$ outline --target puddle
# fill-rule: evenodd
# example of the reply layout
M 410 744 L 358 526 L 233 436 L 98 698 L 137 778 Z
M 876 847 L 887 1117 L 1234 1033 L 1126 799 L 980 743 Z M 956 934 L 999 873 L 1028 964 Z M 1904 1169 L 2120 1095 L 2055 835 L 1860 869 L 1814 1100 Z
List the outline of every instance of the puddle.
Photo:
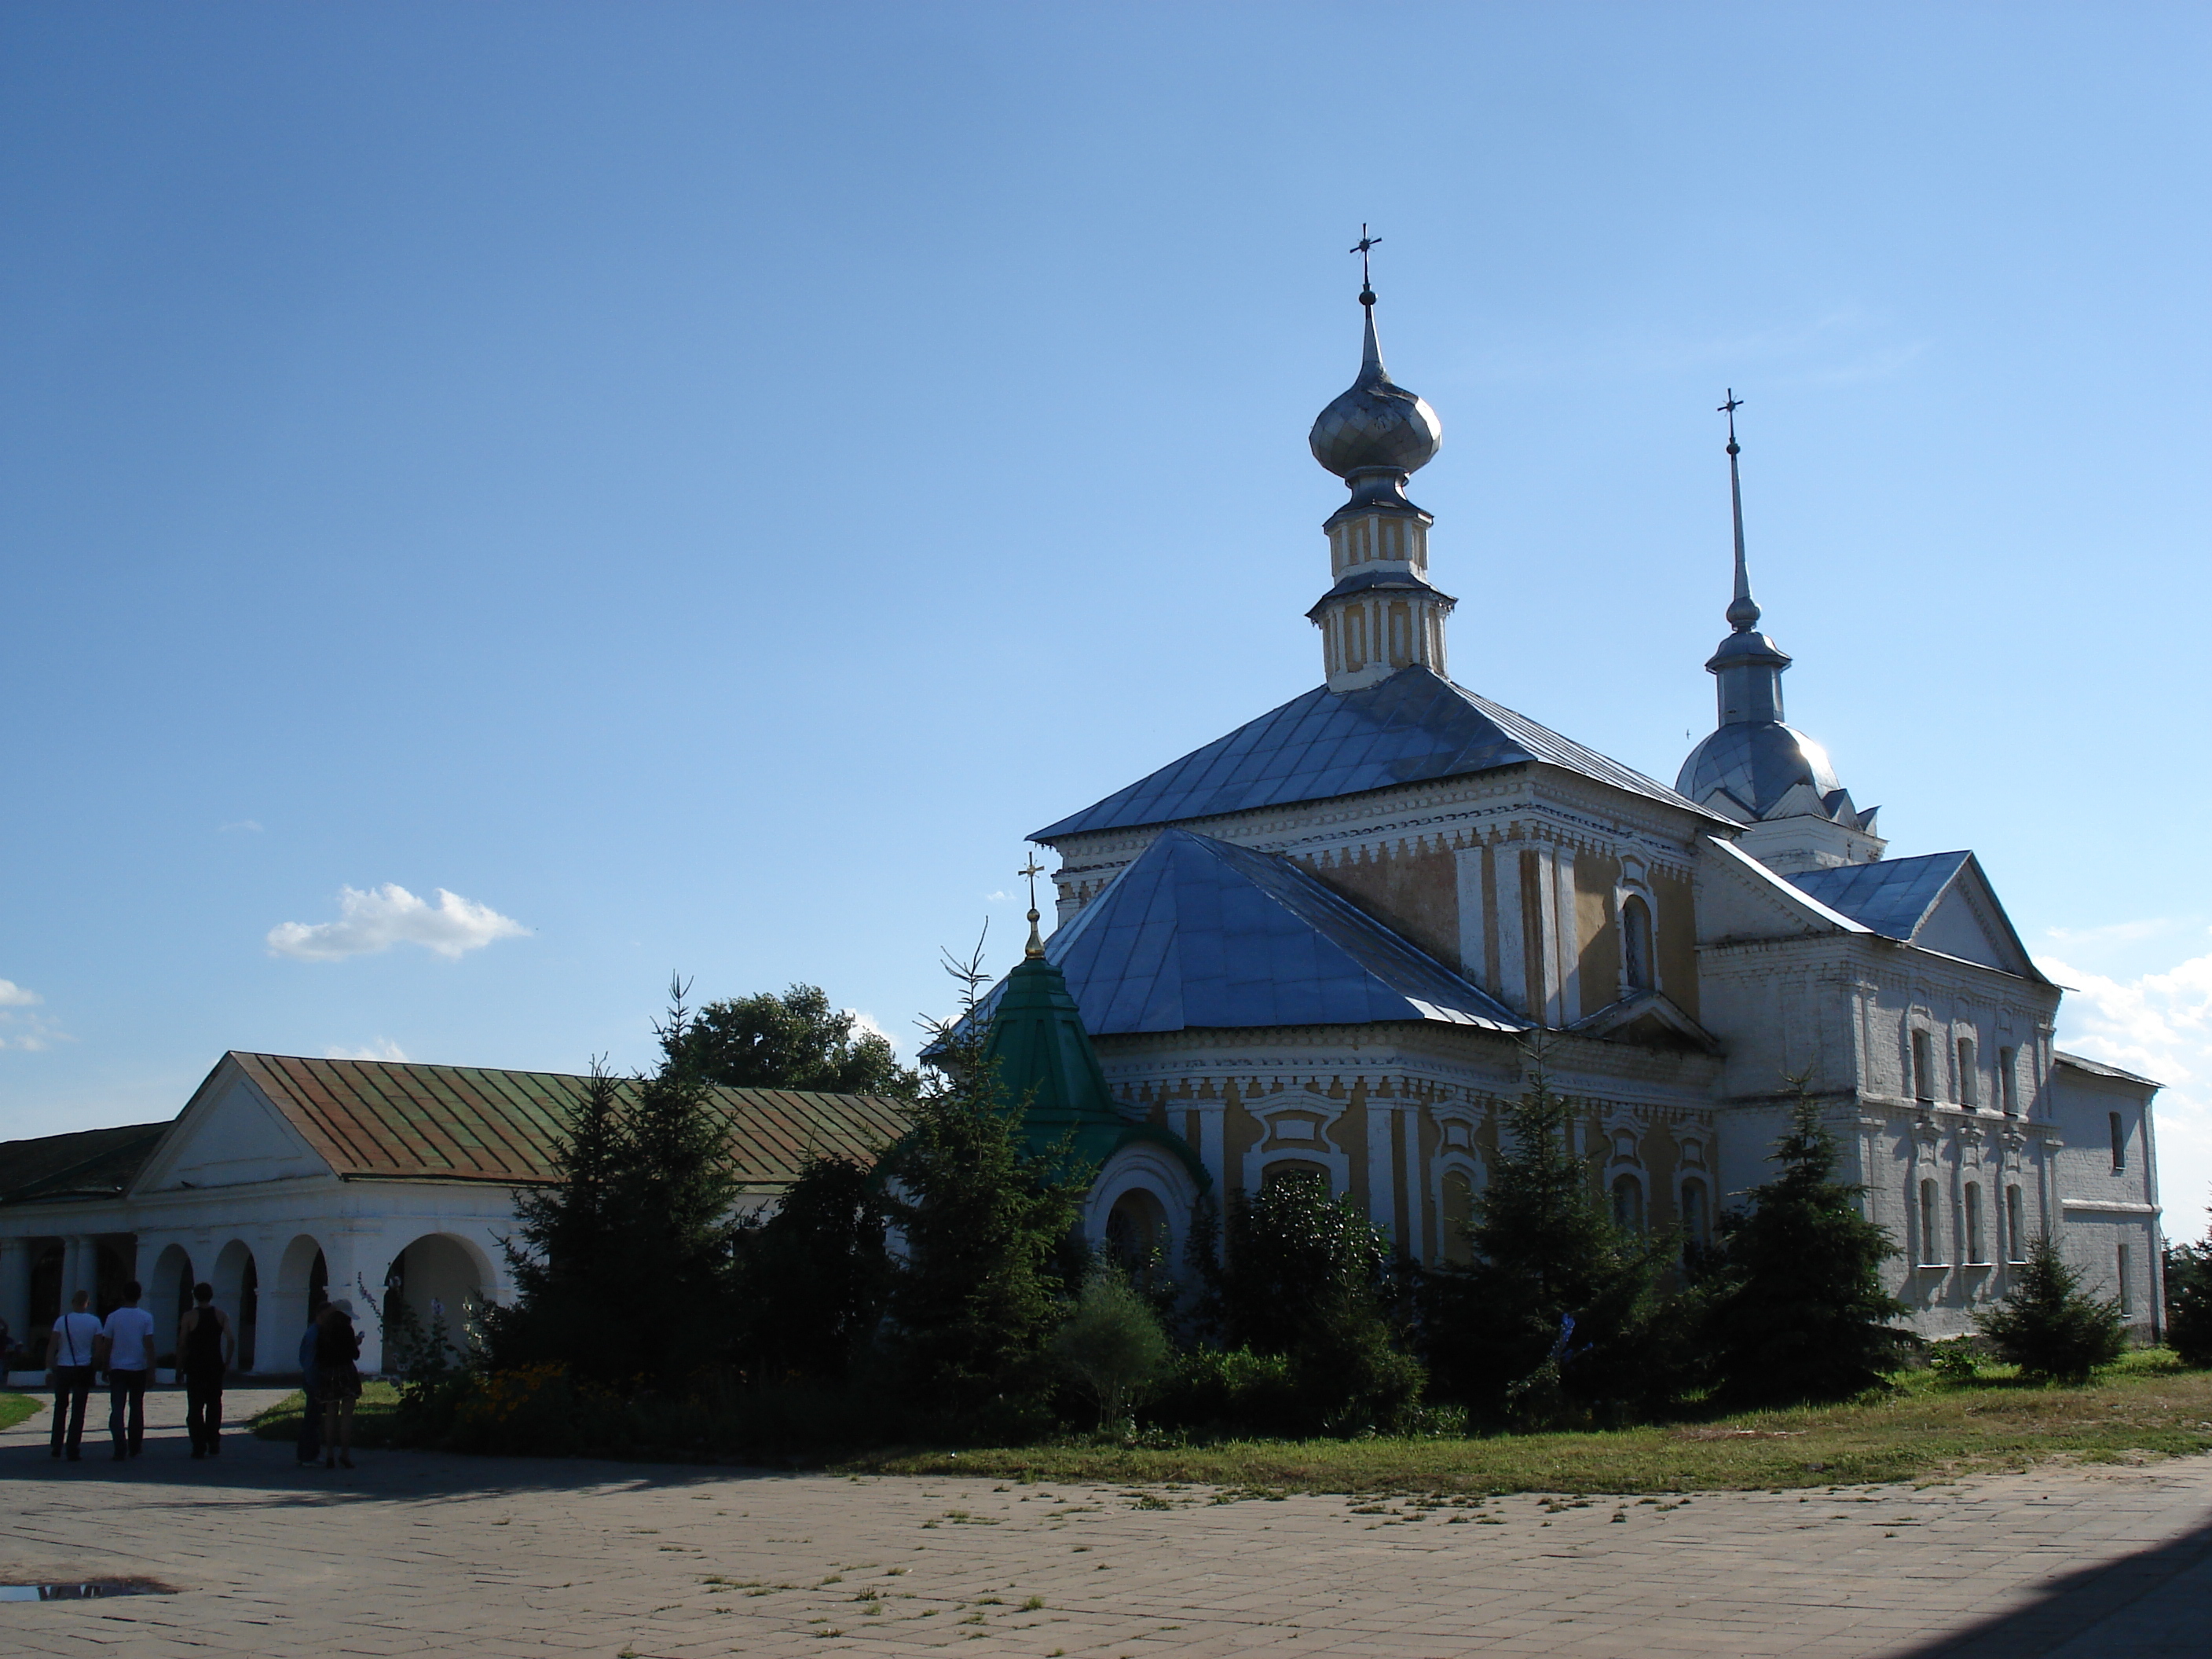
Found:
M 0 1601 L 37 1601 L 94 1599 L 137 1595 L 174 1593 L 172 1587 L 149 1579 L 126 1578 L 81 1581 L 0 1584 Z

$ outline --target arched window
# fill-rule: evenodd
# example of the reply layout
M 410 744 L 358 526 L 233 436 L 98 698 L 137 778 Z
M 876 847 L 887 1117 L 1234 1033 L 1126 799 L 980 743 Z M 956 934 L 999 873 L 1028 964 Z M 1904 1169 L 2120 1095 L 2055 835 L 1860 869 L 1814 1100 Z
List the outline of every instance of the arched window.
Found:
M 1439 1232 L 1442 1254 L 1448 1262 L 1463 1266 L 1471 1262 L 1474 1252 L 1468 1232 L 1474 1220 L 1474 1194 L 1472 1181 L 1463 1170 L 1449 1170 L 1442 1178 Z
M 2017 1263 L 2027 1261 L 2027 1236 L 2022 1189 L 2016 1184 L 2006 1189 L 2006 1243 L 2009 1261 Z
M 1632 894 L 1622 902 L 1620 915 L 1624 968 L 1624 990 L 1631 994 L 1654 988 L 1652 951 L 1652 920 L 1649 907 L 1642 897 Z
M 1955 1042 L 1958 1072 L 1958 1098 L 1960 1104 L 1970 1109 L 1979 1106 L 1975 1041 L 1969 1037 L 1960 1037 Z
M 1931 1102 L 1935 1099 L 1931 1045 L 1929 1032 L 1916 1029 L 1911 1035 L 1911 1055 L 1914 1097 L 1920 1102 Z
M 1153 1193 L 1140 1188 L 1133 1188 L 1117 1198 L 1109 1213 L 1106 1226 L 1107 1243 L 1115 1257 L 1127 1268 L 1141 1269 L 1149 1267 L 1164 1248 L 1168 1229 L 1165 1207 Z
M 1619 1226 L 1627 1231 L 1641 1233 L 1645 1226 L 1643 1185 L 1633 1175 L 1624 1173 L 1615 1178 L 1611 1189 L 1613 1221 Z
M 1692 1177 L 1682 1182 L 1680 1192 L 1681 1218 L 1686 1246 L 1692 1249 L 1704 1247 L 1709 1241 L 1710 1224 L 1706 1189 L 1703 1181 Z
M 1367 659 L 1366 642 L 1366 619 L 1364 607 L 1353 606 L 1342 612 L 1344 662 L 1347 671 L 1357 672 L 1364 666 Z
M 1964 1188 L 1966 1259 L 1968 1264 L 1980 1265 L 1989 1259 L 1984 1248 L 1981 1189 L 1978 1183 L 1968 1182 Z
M 2016 1070 L 2017 1050 L 2010 1047 L 2001 1047 L 1998 1052 L 1998 1082 L 2000 1103 L 2005 1115 L 2017 1115 L 2018 1103 Z
M 1923 1265 L 1941 1265 L 1942 1259 L 1940 1252 L 1938 1234 L 1939 1206 L 1937 1184 L 1933 1179 L 1923 1179 L 1919 1191 L 1920 1259 Z
M 2113 1173 L 2124 1172 L 2126 1166 L 2126 1132 L 2122 1115 L 2118 1111 L 2108 1114 L 2111 1142 L 2112 1168 Z

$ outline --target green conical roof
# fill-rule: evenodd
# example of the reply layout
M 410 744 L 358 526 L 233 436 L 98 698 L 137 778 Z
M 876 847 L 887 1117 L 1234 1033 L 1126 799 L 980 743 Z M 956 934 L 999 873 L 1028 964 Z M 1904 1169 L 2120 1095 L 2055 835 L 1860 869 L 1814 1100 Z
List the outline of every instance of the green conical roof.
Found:
M 1038 952 L 1026 956 L 1005 979 L 984 1043 L 984 1061 L 994 1066 L 999 1087 L 1023 1109 L 1024 1138 L 1032 1152 L 1043 1152 L 1068 1140 L 1075 1160 L 1098 1166 L 1129 1140 L 1154 1140 L 1166 1145 L 1188 1165 L 1202 1190 L 1212 1183 L 1195 1155 L 1182 1138 L 1154 1125 L 1131 1121 L 1115 1107 L 1088 1032 L 1060 968 Z

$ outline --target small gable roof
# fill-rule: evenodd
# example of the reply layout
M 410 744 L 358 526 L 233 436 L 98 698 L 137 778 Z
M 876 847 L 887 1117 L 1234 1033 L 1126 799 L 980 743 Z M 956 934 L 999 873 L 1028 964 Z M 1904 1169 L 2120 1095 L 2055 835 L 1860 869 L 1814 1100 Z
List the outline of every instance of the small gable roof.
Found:
M 94 1129 L 0 1143 L 0 1204 L 110 1200 L 125 1192 L 172 1124 L 164 1122 Z
M 1093 1036 L 1197 1028 L 1256 1028 L 1423 1020 L 1518 1032 L 1528 1024 L 1479 988 L 1371 918 L 1288 860 L 1186 830 L 1166 830 L 1046 945 Z M 1002 988 L 978 1012 L 988 1018 Z
M 1533 763 L 1549 764 L 1705 817 L 1717 817 L 1663 785 L 1416 665 L 1373 685 L 1344 694 L 1321 686 L 1030 837 L 1043 843 L 1085 831 L 1178 822 Z
M 536 1184 L 554 1179 L 556 1148 L 586 1093 L 589 1079 L 580 1075 L 400 1062 L 335 1060 L 234 1052 L 221 1061 L 174 1126 L 177 1137 L 188 1133 L 195 1111 L 230 1073 L 242 1073 L 335 1174 L 347 1179 L 481 1181 L 505 1184 Z M 810 1156 L 823 1153 L 867 1164 L 908 1127 L 901 1103 L 889 1098 L 790 1091 L 716 1087 L 712 1098 L 727 1119 L 732 1173 L 744 1188 L 787 1186 Z M 617 1082 L 626 1094 L 637 1089 L 633 1079 Z
M 1878 934 L 2044 982 L 1972 851 L 1954 851 L 1796 873 L 1785 878 L 1802 892 Z

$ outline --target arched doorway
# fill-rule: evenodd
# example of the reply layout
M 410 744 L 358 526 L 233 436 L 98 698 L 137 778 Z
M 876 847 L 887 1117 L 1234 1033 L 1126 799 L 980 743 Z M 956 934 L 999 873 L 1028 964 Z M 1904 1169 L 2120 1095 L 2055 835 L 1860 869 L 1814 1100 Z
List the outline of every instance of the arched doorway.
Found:
M 174 1365 L 176 1336 L 182 1317 L 192 1304 L 193 1271 L 191 1259 L 182 1246 L 173 1243 L 162 1249 L 146 1283 L 143 1305 L 155 1318 L 157 1353 L 163 1365 Z
M 243 1241 L 233 1239 L 218 1253 L 211 1281 L 215 1292 L 215 1305 L 230 1316 L 235 1339 L 235 1367 L 241 1371 L 252 1371 L 257 1367 L 259 1288 L 258 1273 L 252 1250 Z
M 451 1234 L 430 1234 L 411 1242 L 393 1259 L 385 1278 L 384 1322 L 386 1365 L 407 1364 L 408 1358 L 396 1350 L 410 1324 L 421 1342 L 434 1342 L 442 1326 L 444 1344 L 455 1354 L 465 1353 L 473 1344 L 474 1318 L 491 1281 L 489 1260 L 467 1241 Z
M 1131 1187 L 1121 1193 L 1112 1204 L 1106 1221 L 1106 1244 L 1110 1254 L 1126 1268 L 1137 1272 L 1164 1261 L 1169 1239 L 1169 1219 L 1165 1206 L 1158 1195 L 1144 1187 Z

